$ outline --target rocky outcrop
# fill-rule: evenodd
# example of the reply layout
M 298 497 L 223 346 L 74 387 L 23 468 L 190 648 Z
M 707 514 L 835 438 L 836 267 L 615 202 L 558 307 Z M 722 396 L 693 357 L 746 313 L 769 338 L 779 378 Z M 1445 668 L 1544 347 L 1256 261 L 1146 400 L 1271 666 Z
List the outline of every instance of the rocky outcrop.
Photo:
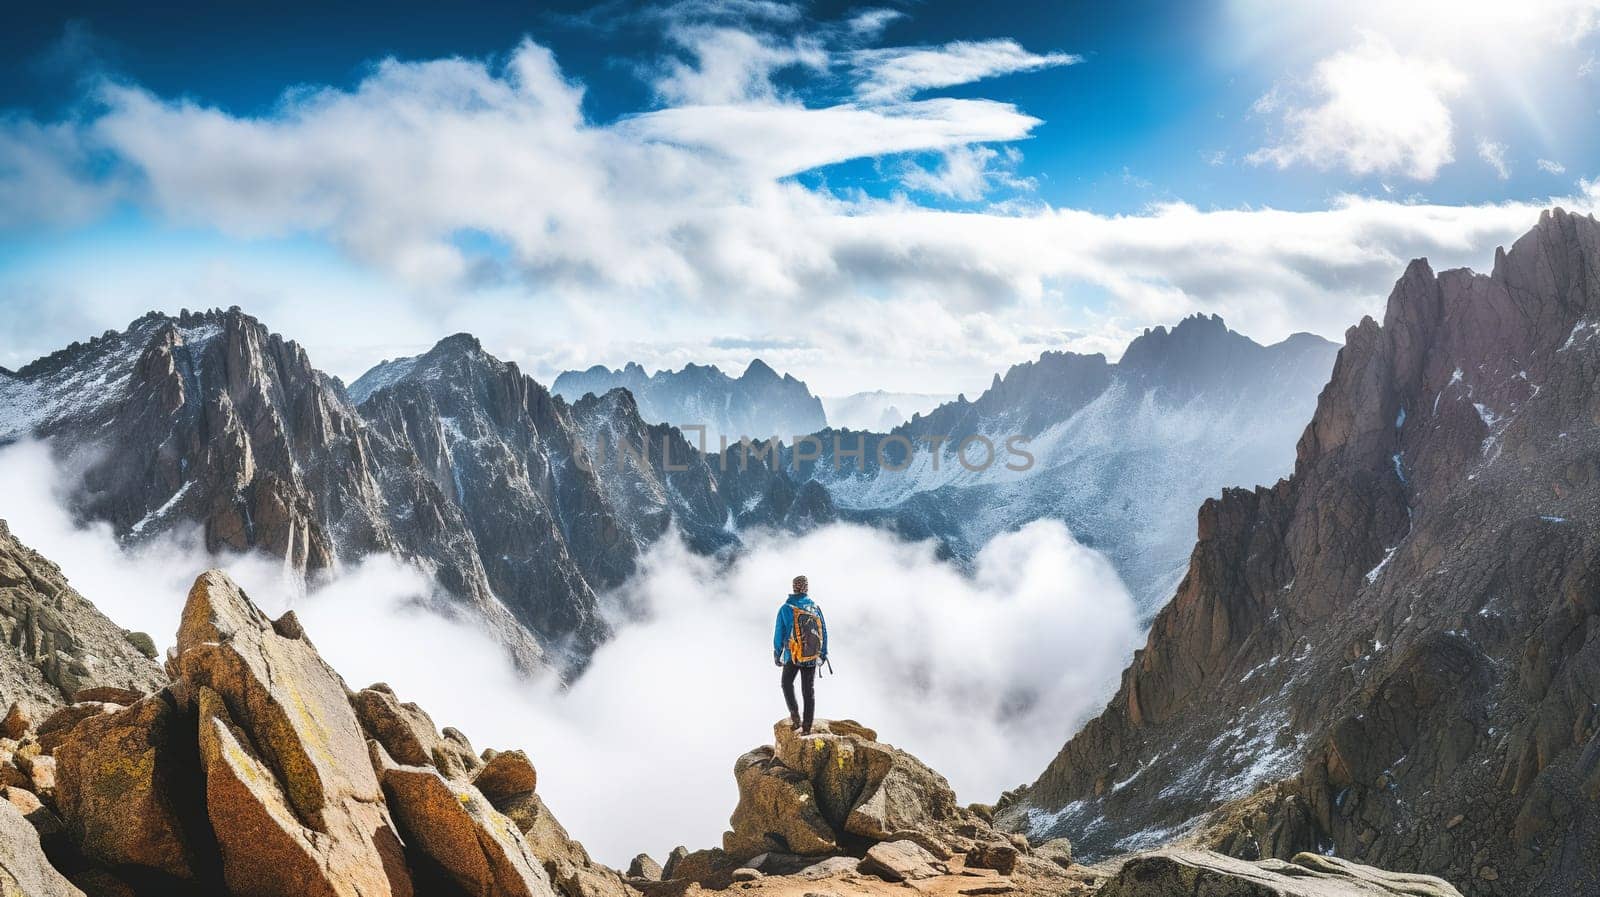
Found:
M 274 625 L 219 571 L 203 573 L 191 590 L 179 630 L 173 672 L 196 695 L 199 719 L 199 745 L 206 783 L 206 805 L 220 848 L 224 877 L 233 892 L 267 894 L 291 891 L 331 895 L 411 894 L 404 853 L 368 755 L 366 739 L 340 679 L 295 625 Z
M 476 789 L 452 783 L 434 768 L 397 765 L 376 745 L 372 754 L 390 804 L 401 823 L 409 845 L 439 869 L 464 893 L 516 897 L 554 897 L 550 881 L 519 830 Z
M 366 736 L 377 741 L 397 763 L 416 767 L 432 766 L 451 779 L 465 779 L 483 763 L 458 731 L 449 730 L 443 735 L 426 712 L 413 702 L 400 702 L 386 683 L 376 683 L 351 696 L 350 700 Z
M 72 589 L 57 566 L 17 540 L 5 522 L 0 519 L 0 694 L 9 697 L 5 711 L 40 719 L 73 699 L 76 692 L 96 686 L 113 686 L 125 692 L 141 694 L 156 690 L 163 679 L 159 668 L 124 631 L 102 615 L 91 603 Z M 15 729 L 17 720 L 10 720 L 0 727 L 0 735 Z M 82 700 L 97 700 L 91 693 Z
M 977 867 L 970 857 L 984 858 L 1006 850 L 1014 858 L 1027 849 L 1026 841 L 995 831 L 980 814 L 959 807 L 946 780 L 909 754 L 879 741 L 874 731 L 851 720 L 822 720 L 803 738 L 785 720 L 774 726 L 774 743 L 746 752 L 734 765 L 739 798 L 721 847 L 698 851 L 674 850 L 661 876 L 668 883 L 696 882 L 717 888 L 729 882 L 786 877 L 806 882 L 854 872 L 894 882 L 951 875 L 951 862 Z M 1059 877 L 1061 868 L 1047 861 L 1036 861 L 1046 877 Z
M 1600 645 L 1591 635 L 1600 609 L 1600 428 L 1600 223 L 1556 210 L 1496 259 L 1488 276 L 1412 263 L 1391 294 L 1382 325 L 1368 318 L 1352 329 L 1302 438 L 1293 476 L 1269 488 L 1229 490 L 1203 506 L 1188 574 L 1158 618 L 1103 715 L 1085 725 L 1031 787 L 1000 810 L 1001 821 L 1041 837 L 1066 833 L 1091 857 L 1144 846 L 1202 826 L 1202 815 L 1224 806 L 1227 825 L 1206 825 L 1203 843 L 1250 857 L 1328 850 L 1360 861 L 1438 874 L 1472 895 L 1591 892 L 1600 832 L 1596 675 Z
M 1276 860 L 1252 863 L 1205 851 L 1171 849 L 1136 855 L 1122 862 L 1119 870 L 1097 892 L 1104 897 L 1245 897 L 1460 897 L 1460 892 L 1446 882 L 1430 876 L 1398 874 L 1311 853 L 1298 854 L 1291 862 Z
M 63 874 L 89 894 L 176 895 L 304 895 L 518 894 L 536 897 L 624 897 L 631 892 L 618 873 L 591 862 L 537 799 L 534 764 L 520 751 L 474 753 L 464 734 L 437 730 L 427 714 L 380 684 L 353 694 L 319 654 L 292 613 L 271 621 L 222 572 L 210 571 L 198 578 L 188 597 L 164 687 L 141 697 L 135 689 L 94 688 L 76 697 L 132 700 L 127 704 L 88 700 L 62 707 L 34 727 L 27 714 L 9 715 L 0 745 L 1 812 L 15 813 L 48 857 L 44 872 Z M 0 874 L 29 881 L 27 894 L 52 894 L 21 843 L 9 853 L 0 847 Z M 395 762 L 388 745 L 415 763 Z
M 953 825 L 976 817 L 956 806 L 955 796 L 945 779 L 905 752 L 879 742 L 875 732 L 850 720 L 818 721 L 811 735 L 801 737 L 786 720 L 774 725 L 775 746 L 758 748 L 741 757 L 734 768 L 740 794 L 722 849 L 731 857 L 742 859 L 771 851 L 803 855 L 825 855 L 854 847 L 891 840 L 900 832 L 954 832 Z

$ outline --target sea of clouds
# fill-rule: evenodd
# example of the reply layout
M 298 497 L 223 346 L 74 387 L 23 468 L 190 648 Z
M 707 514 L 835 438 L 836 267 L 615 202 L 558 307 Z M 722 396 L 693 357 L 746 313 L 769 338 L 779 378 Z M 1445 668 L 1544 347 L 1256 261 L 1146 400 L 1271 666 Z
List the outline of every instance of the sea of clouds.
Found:
M 540 790 L 556 815 L 601 861 L 620 866 L 641 850 L 660 858 L 677 843 L 696 848 L 717 845 L 737 796 L 731 769 L 738 755 L 771 739 L 771 724 L 785 713 L 770 650 L 774 614 L 794 574 L 805 573 L 829 623 L 834 674 L 818 682 L 819 717 L 852 717 L 877 728 L 883 739 L 913 752 L 949 778 L 963 801 L 986 801 L 1038 774 L 1068 736 L 1109 697 L 1139 635 L 1134 604 L 1107 559 L 1078 543 L 1061 523 L 1043 520 L 993 539 L 966 571 L 936 558 L 934 547 L 858 526 L 833 524 L 805 535 L 748 534 L 744 551 L 731 561 L 702 557 L 669 539 L 648 552 L 637 574 L 605 600 L 618 630 L 574 683 L 517 676 L 497 644 L 469 624 L 428 609 L 436 586 L 419 570 L 387 555 L 351 562 L 309 588 L 273 560 L 258 556 L 210 556 L 194 531 L 171 533 L 128 550 L 105 524 L 75 525 L 61 500 L 72 481 L 39 442 L 0 448 L 0 512 L 18 538 L 59 564 L 74 586 L 121 626 L 149 632 L 163 649 L 172 643 L 184 597 L 193 578 L 209 565 L 224 568 L 271 615 L 293 607 L 316 646 L 352 687 L 387 681 L 404 700 L 419 702 L 439 725 L 463 729 L 478 748 L 525 748 L 540 770 Z

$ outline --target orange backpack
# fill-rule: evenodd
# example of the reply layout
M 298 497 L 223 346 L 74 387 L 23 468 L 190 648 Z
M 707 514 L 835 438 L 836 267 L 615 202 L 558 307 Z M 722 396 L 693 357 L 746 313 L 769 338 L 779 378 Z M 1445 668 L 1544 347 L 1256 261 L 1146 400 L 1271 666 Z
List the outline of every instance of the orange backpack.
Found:
M 792 607 L 793 626 L 788 641 L 788 650 L 790 662 L 797 664 L 813 663 L 820 659 L 824 638 L 824 624 L 821 616 L 813 610 L 800 607 Z

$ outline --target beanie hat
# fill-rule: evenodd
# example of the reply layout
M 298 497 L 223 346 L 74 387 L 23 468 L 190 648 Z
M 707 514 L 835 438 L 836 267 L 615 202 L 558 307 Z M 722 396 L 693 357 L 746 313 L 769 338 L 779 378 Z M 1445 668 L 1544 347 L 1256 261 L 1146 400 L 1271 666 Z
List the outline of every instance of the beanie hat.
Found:
M 809 584 L 806 576 L 800 575 L 793 578 L 792 588 L 794 593 L 802 595 L 807 594 Z

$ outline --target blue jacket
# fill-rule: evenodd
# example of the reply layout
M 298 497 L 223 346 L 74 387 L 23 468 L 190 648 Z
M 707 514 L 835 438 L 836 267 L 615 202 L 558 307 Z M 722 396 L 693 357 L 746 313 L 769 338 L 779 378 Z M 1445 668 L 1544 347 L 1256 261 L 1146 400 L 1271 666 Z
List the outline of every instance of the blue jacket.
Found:
M 793 608 L 800 607 L 815 613 L 822 619 L 822 649 L 820 659 L 803 665 L 816 666 L 828 657 L 828 628 L 821 610 L 808 596 L 791 594 L 777 612 L 773 640 L 774 660 L 780 663 L 788 663 L 790 659 L 788 655 L 788 639 L 793 630 Z

